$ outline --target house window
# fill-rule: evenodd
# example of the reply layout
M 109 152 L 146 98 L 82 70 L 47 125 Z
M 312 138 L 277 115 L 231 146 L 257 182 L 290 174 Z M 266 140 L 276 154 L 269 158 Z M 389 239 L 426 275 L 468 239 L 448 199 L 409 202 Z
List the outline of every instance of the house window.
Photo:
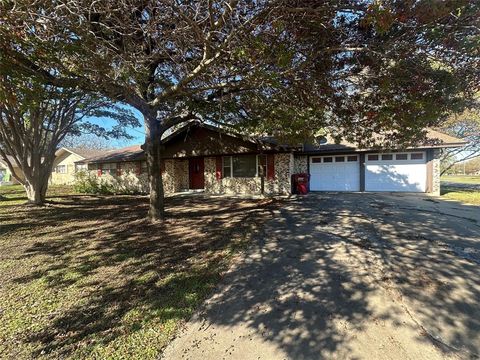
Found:
M 408 154 L 396 154 L 396 160 L 408 160 Z
M 345 157 L 343 156 L 338 156 L 340 157 L 335 157 L 335 162 L 345 162 Z
M 106 163 L 102 165 L 102 175 L 109 174 L 113 176 L 117 175 L 116 174 L 117 168 L 117 164 L 115 163 Z
M 423 153 L 412 153 L 411 156 L 411 160 L 422 160 L 423 158 Z
M 312 159 L 312 163 L 321 163 L 321 159 L 323 158 L 317 157 L 313 158 Z
M 232 156 L 232 165 L 233 165 L 232 169 L 233 177 L 255 177 L 257 173 L 257 159 L 255 155 L 245 155 L 241 156 Z
M 324 157 L 323 160 L 324 163 L 331 163 L 333 162 L 333 158 L 331 157 Z
M 222 173 L 224 178 L 231 177 L 232 177 L 232 156 L 225 156 L 227 157 L 223 157 L 223 168 Z
M 87 170 L 87 164 L 75 164 L 75 172 L 77 172 Z
M 368 155 L 368 160 L 371 161 L 377 161 L 379 158 L 379 156 L 375 154 L 376 155 Z
M 234 177 L 253 177 L 260 176 L 262 168 L 264 172 L 263 175 L 266 176 L 267 172 L 267 166 L 266 155 L 240 155 L 236 156 L 227 156 L 223 157 L 223 178 Z
M 67 173 L 67 169 L 66 165 L 58 165 L 56 168 L 56 172 L 61 174 L 65 174 Z
M 393 160 L 393 155 L 391 154 L 382 154 L 382 160 Z
M 357 160 L 357 156 L 355 155 L 353 156 L 348 156 L 347 159 L 348 162 L 356 162 Z

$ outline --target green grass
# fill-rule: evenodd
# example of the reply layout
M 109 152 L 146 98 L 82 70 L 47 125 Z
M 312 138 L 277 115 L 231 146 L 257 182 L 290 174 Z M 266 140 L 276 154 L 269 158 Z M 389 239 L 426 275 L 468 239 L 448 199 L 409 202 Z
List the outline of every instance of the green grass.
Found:
M 22 204 L 27 202 L 27 198 L 26 193 L 22 185 L 2 185 L 0 188 L 0 206 L 13 205 L 17 205 Z M 47 196 L 47 200 L 57 200 L 62 197 L 67 195 L 71 195 L 76 194 L 72 186 L 62 185 L 52 185 L 48 187 Z
M 471 184 L 480 184 L 480 176 L 441 176 L 441 181 L 456 183 Z
M 441 190 L 441 194 L 442 198 L 446 199 L 453 200 L 468 204 L 476 205 L 480 205 L 480 191 L 478 190 L 462 189 L 442 186 Z
M 158 359 L 163 349 L 183 322 L 187 320 L 217 284 L 235 252 L 246 246 L 252 235 L 270 215 L 271 202 L 246 200 L 231 202 L 226 199 L 192 198 L 167 198 L 167 211 L 170 221 L 165 224 L 150 224 L 145 219 L 148 206 L 146 197 L 123 196 L 113 197 L 67 196 L 55 187 L 51 189 L 50 204 L 42 208 L 18 205 L 23 192 L 19 186 L 1 188 L 1 192 L 7 199 L 0 208 L 0 358 L 37 359 Z

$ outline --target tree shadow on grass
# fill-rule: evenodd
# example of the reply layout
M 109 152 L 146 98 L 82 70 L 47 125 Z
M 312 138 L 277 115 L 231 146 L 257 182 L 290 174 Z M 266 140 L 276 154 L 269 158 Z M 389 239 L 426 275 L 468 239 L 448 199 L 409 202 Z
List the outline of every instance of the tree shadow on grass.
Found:
M 244 246 L 250 236 L 271 214 L 271 209 L 276 206 L 272 200 L 241 200 L 233 202 L 226 199 L 201 197 L 167 199 L 167 223 L 151 224 L 144 219 L 148 201 L 145 197 L 123 196 L 119 197 L 67 199 L 42 209 L 27 209 L 20 207 L 10 215 L 8 228 L 2 227 L 1 233 L 13 237 L 17 231 L 25 237 L 17 241 L 24 244 L 12 254 L 6 254 L 19 263 L 34 261 L 35 266 L 10 280 L 10 286 L 31 286 L 40 280 L 52 297 L 65 296 L 54 315 L 40 314 L 47 316 L 41 329 L 25 331 L 21 337 L 26 344 L 32 344 L 35 350 L 32 356 L 62 357 L 71 355 L 91 357 L 95 346 L 103 347 L 149 328 L 155 328 L 160 335 L 151 339 L 159 351 L 173 331 L 162 329 L 173 321 L 176 327 L 179 321 L 187 318 L 217 283 L 228 262 L 229 254 L 237 247 Z M 141 344 L 130 344 L 133 351 L 141 351 Z
M 476 299 L 480 298 L 480 283 L 477 264 L 458 256 L 454 246 L 478 248 L 479 227 L 470 220 L 442 213 L 438 203 L 425 202 L 407 203 L 408 196 L 353 194 L 311 194 L 305 198 L 279 204 L 205 197 L 171 198 L 167 200 L 169 223 L 152 225 L 143 220 L 147 205 L 145 198 L 117 197 L 59 204 L 36 214 L 12 213 L 12 223 L 30 223 L 29 243 L 14 254 L 18 262 L 39 257 L 39 264 L 34 269 L 12 279 L 15 286 L 28 286 L 41 278 L 50 293 L 67 296 L 72 287 L 78 290 L 73 298 L 62 303 L 62 310 L 43 323 L 40 329 L 27 331 L 22 341 L 35 347 L 34 355 L 92 357 L 103 357 L 98 348 L 126 343 L 123 356 L 145 356 L 151 343 L 159 351 L 173 332 L 167 330 L 169 324 L 189 317 L 200 302 L 214 287 L 225 267 L 225 255 L 233 247 L 241 246 L 253 231 L 256 241 L 249 249 L 242 264 L 225 275 L 220 290 L 207 302 L 201 316 L 211 324 L 229 329 L 241 324 L 294 359 L 306 359 L 351 356 L 356 335 L 366 331 L 373 321 L 386 321 L 398 327 L 405 326 L 405 312 L 397 307 L 378 307 L 370 301 L 380 286 L 411 311 L 413 319 L 409 325 L 420 343 L 428 343 L 428 337 L 421 334 L 422 328 L 452 345 L 451 352 L 456 348 L 474 353 L 478 343 L 479 325 Z M 149 327 L 166 334 L 160 341 L 158 335 L 141 339 L 133 337 Z

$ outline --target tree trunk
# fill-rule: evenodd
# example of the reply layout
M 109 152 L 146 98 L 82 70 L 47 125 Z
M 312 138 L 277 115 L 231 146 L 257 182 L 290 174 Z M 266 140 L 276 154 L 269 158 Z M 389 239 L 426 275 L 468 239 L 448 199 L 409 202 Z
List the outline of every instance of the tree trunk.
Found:
M 146 137 L 146 150 L 150 191 L 150 199 L 148 215 L 149 220 L 153 222 L 165 220 L 164 199 L 164 191 L 160 164 L 162 147 L 161 142 L 161 134 L 159 124 L 155 117 L 152 116 L 145 119 Z
M 27 195 L 28 203 L 39 206 L 44 205 L 46 196 L 46 192 L 48 187 L 48 178 L 45 180 L 42 176 L 41 178 L 26 180 L 24 185 Z

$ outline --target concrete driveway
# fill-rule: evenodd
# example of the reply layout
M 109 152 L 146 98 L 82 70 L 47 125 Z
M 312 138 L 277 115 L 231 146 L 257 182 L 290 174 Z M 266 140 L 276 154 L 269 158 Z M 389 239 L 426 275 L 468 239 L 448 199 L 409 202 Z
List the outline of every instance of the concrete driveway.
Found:
M 414 359 L 477 358 L 480 346 L 480 208 L 420 195 L 353 194 L 314 194 L 282 202 L 247 252 L 239 256 L 217 290 L 165 351 L 164 359 Z

